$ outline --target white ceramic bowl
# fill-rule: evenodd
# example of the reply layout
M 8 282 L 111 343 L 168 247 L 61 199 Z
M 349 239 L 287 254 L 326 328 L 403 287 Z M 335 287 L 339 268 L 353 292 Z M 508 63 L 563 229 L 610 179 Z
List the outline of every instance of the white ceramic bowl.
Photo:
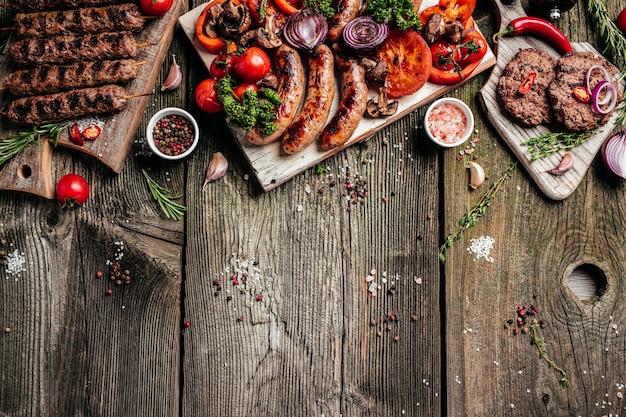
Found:
M 424 119 L 424 127 L 426 134 L 431 141 L 439 146 L 449 148 L 459 146 L 468 140 L 472 135 L 474 128 L 474 117 L 472 111 L 464 102 L 455 98 L 446 97 L 437 100 L 430 105 L 426 112 Z M 451 110 L 440 113 L 440 110 L 447 108 Z M 437 136 L 432 128 L 439 132 Z
M 200 138 L 198 123 L 192 115 L 183 109 L 174 107 L 169 107 L 161 110 L 154 114 L 148 123 L 146 130 L 146 139 L 150 148 L 155 155 L 167 160 L 178 160 L 183 159 L 190 155 L 195 149 L 199 141 L 199 136 Z M 169 155 L 162 152 L 156 145 L 154 139 L 154 127 L 160 120 L 167 116 L 171 116 L 172 115 L 178 115 L 183 117 L 190 121 L 193 128 L 194 135 L 193 140 L 189 148 L 185 152 L 174 155 Z

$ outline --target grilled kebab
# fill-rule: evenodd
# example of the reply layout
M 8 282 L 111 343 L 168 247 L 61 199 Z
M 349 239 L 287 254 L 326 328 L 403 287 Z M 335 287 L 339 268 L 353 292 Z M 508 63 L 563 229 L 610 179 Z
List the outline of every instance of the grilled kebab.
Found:
M 34 12 L 50 10 L 56 10 L 69 9 L 83 7 L 103 6 L 107 5 L 124 3 L 128 0 L 15 0 L 11 5 L 17 12 Z
M 88 33 L 95 33 L 125 31 L 139 32 L 143 27 L 146 19 L 142 17 L 139 7 L 133 3 L 125 3 L 125 4 L 102 7 L 94 7 L 68 10 L 28 13 L 19 13 L 15 15 L 15 24 L 14 31 L 19 38 L 29 37 L 45 37 L 61 35 L 76 35 Z
M 90 115 L 96 115 L 116 112 L 125 108 L 128 102 L 128 97 L 124 88 L 117 85 L 107 85 L 103 86 L 81 89 L 46 95 L 26 97 L 14 100 L 9 105 L 5 115 L 13 123 L 19 125 L 38 125 L 65 120 L 74 119 Z
M 4 87 L 9 89 L 15 96 L 28 96 L 40 94 L 53 93 L 79 88 L 90 87 L 108 84 L 115 84 L 129 82 L 138 76 L 138 63 L 130 58 L 123 60 L 106 60 L 79 62 L 66 65 L 44 65 L 32 68 L 14 71 L 7 76 L 4 81 Z
M 64 64 L 84 60 L 89 61 L 93 60 L 133 58 L 137 53 L 137 46 L 132 32 L 122 31 L 123 32 L 93 34 L 77 36 L 59 36 L 44 38 L 24 38 L 13 43 L 8 51 L 15 64 L 22 66 L 31 66 L 47 64 Z

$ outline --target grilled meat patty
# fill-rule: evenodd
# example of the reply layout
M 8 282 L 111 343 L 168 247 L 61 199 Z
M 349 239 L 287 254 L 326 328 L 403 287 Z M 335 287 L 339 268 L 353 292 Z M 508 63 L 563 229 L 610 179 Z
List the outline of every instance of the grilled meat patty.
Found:
M 548 95 L 556 120 L 564 125 L 567 130 L 578 131 L 592 130 L 607 123 L 613 111 L 606 114 L 600 114 L 593 111 L 592 104 L 578 101 L 573 95 L 574 88 L 578 86 L 586 86 L 586 76 L 589 69 L 594 65 L 600 65 L 605 66 L 612 78 L 619 72 L 609 61 L 590 52 L 574 52 L 558 59 L 556 66 L 556 76 L 549 86 Z M 599 81 L 603 80 L 604 76 L 601 71 L 593 71 L 590 80 L 589 90 L 592 91 Z
M 504 68 L 497 86 L 497 95 L 500 102 L 510 116 L 524 126 L 529 127 L 552 122 L 552 113 L 547 91 L 548 87 L 554 78 L 554 72 L 555 60 L 546 52 L 530 48 L 520 50 Z M 533 72 L 537 75 L 530 90 L 525 94 L 519 94 L 519 87 Z

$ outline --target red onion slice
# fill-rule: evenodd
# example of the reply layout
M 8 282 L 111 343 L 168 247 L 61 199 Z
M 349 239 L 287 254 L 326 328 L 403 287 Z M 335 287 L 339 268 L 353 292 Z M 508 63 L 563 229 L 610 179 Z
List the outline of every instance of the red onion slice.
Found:
M 614 174 L 626 180 L 626 130 L 619 131 L 607 139 L 602 146 L 602 158 L 607 168 Z
M 591 94 L 591 99 L 593 111 L 598 114 L 606 114 L 612 111 L 617 103 L 618 92 L 612 82 L 606 80 L 602 80 L 596 85 Z M 604 97 L 600 100 L 600 96 L 605 89 L 606 91 Z

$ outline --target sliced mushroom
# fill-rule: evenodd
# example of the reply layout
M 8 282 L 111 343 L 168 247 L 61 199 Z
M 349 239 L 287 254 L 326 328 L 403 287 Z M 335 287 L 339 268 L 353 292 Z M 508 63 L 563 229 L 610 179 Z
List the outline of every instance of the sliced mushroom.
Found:
M 448 42 L 453 44 L 457 44 L 461 42 L 465 38 L 466 30 L 464 26 L 459 22 L 452 22 L 444 25 L 444 31 L 442 37 Z
M 372 99 L 368 100 L 366 109 L 369 116 L 373 118 L 386 117 L 393 115 L 397 112 L 399 104 L 397 100 L 389 100 L 387 95 L 387 91 L 386 87 L 380 87 L 379 92 L 378 101 Z
M 387 76 L 388 72 L 388 66 L 387 62 L 383 60 L 377 61 L 376 59 L 368 57 L 363 57 L 361 60 L 361 64 L 365 69 L 365 76 L 367 81 L 371 83 L 378 84 L 383 84 Z
M 220 16 L 218 23 L 219 30 L 222 35 L 227 38 L 232 39 L 242 35 L 250 29 L 252 22 L 252 18 L 250 14 L 248 6 L 244 3 L 238 4 L 233 3 L 231 0 L 227 0 L 222 4 L 223 12 Z
M 264 26 L 258 28 L 257 33 L 257 40 L 260 45 L 265 48 L 269 49 L 273 49 L 278 47 L 282 45 L 282 41 L 279 35 L 279 31 L 276 22 L 276 15 L 273 13 L 268 13 L 265 18 L 265 22 Z
M 271 88 L 275 90 L 278 88 L 278 78 L 276 74 L 271 71 L 262 78 L 256 83 L 259 88 L 265 87 L 267 88 Z
M 237 40 L 237 44 L 239 48 L 246 49 L 251 46 L 254 46 L 257 42 L 258 39 L 257 34 L 257 30 L 253 29 L 251 29 L 241 35 L 241 37 Z
M 433 13 L 427 20 L 423 28 L 423 34 L 425 39 L 429 44 L 434 42 L 438 35 L 442 33 L 444 29 L 444 16 L 439 13 Z

